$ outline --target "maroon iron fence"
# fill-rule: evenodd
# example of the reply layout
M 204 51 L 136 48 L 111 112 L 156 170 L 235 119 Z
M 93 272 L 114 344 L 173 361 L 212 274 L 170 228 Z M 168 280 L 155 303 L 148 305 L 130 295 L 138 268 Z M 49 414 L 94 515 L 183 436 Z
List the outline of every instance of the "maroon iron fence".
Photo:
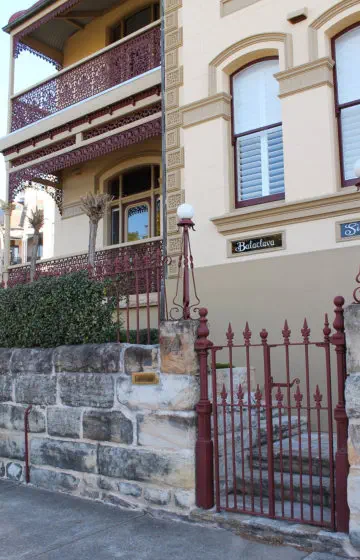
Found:
M 282 340 L 276 344 L 270 343 L 268 332 L 264 329 L 256 339 L 247 323 L 240 342 L 236 343 L 231 324 L 226 334 L 227 344 L 216 347 L 208 340 L 207 311 L 202 309 L 197 346 L 200 358 L 201 398 L 197 409 L 199 417 L 199 434 L 197 446 L 197 506 L 209 509 L 216 503 L 217 511 L 230 511 L 314 525 L 344 532 L 348 532 L 349 520 L 346 486 L 348 472 L 347 439 L 348 423 L 345 410 L 344 392 L 346 375 L 343 309 L 344 300 L 340 297 L 335 299 L 335 332 L 332 336 L 327 315 L 321 339 L 313 341 L 306 319 L 300 330 L 300 340 L 293 341 L 291 331 L 286 321 L 282 333 Z M 336 369 L 338 401 L 334 413 L 333 404 L 332 367 Z M 213 466 L 215 471 L 215 497 L 213 485 Z M 333 429 L 333 417 L 337 426 L 337 436 Z M 225 365 L 217 364 L 220 356 Z M 254 363 L 256 367 L 256 383 L 254 379 Z M 208 364 L 212 373 L 208 380 Z M 236 368 L 236 363 L 245 366 Z
M 93 57 L 66 70 L 61 71 L 58 75 L 45 81 L 31 89 L 12 98 L 12 132 L 100 93 L 159 66 L 161 60 L 160 37 L 160 26 L 158 25 L 142 33 L 126 40 Z
M 110 293 L 116 297 L 117 306 L 116 319 L 118 341 L 150 343 L 154 341 L 152 330 L 158 328 L 161 320 L 167 318 L 167 310 L 165 284 L 166 269 L 169 263 L 168 259 L 163 257 L 162 251 L 163 246 L 162 239 L 143 243 L 108 249 L 96 252 L 94 269 L 88 269 L 87 254 L 84 254 L 37 262 L 35 280 L 44 277 L 56 277 L 84 270 L 88 270 L 92 277 L 97 280 L 108 280 L 110 284 Z M 30 282 L 30 266 L 18 266 L 9 269 L 8 287 L 11 288 L 19 284 L 25 284 Z

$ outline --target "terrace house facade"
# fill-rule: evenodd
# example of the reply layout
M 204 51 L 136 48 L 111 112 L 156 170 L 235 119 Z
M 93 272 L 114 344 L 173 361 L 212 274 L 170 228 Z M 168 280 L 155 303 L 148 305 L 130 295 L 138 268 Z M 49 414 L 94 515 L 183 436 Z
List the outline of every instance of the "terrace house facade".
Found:
M 112 198 L 111 206 L 98 235 L 97 249 L 118 249 L 117 255 L 136 252 L 152 254 L 162 248 L 163 187 L 162 182 L 162 97 L 160 3 L 156 0 L 77 0 L 41 0 L 25 11 L 14 14 L 5 28 L 11 39 L 9 116 L 8 134 L 0 143 L 6 161 L 8 202 L 14 201 L 18 194 L 29 187 L 45 191 L 56 201 L 54 257 L 70 256 L 70 263 L 86 252 L 88 243 L 88 219 L 80 208 L 80 197 L 87 193 L 108 192 Z M 14 76 L 15 60 L 23 50 L 30 51 L 53 64 L 57 72 L 47 79 L 21 92 L 14 94 Z M 10 267 L 9 234 L 5 251 L 5 264 L 9 278 L 24 273 L 21 269 Z M 8 213 L 5 219 L 8 233 L 10 217 Z
M 80 197 L 87 192 L 108 192 L 113 196 L 110 209 L 99 230 L 97 248 L 103 252 L 115 251 L 118 256 L 161 252 L 175 258 L 182 251 L 176 209 L 184 201 L 195 207 L 196 232 L 191 237 L 200 300 L 217 318 L 211 328 L 220 334 L 236 313 L 239 328 L 249 318 L 255 331 L 267 326 L 282 329 L 284 317 L 298 321 L 303 315 L 305 297 L 308 317 L 320 326 L 319 310 L 330 311 L 332 298 L 341 292 L 350 302 L 359 265 L 360 225 L 360 202 L 355 165 L 360 156 L 360 84 L 355 66 L 360 54 L 360 0 L 315 0 L 301 7 L 297 0 L 125 0 L 42 0 L 26 11 L 14 15 L 5 29 L 10 35 L 12 47 L 10 80 L 9 133 L 0 143 L 8 169 L 8 200 L 31 184 L 47 191 L 56 201 L 54 256 L 72 263 L 82 259 L 88 244 L 88 219 L 80 209 Z M 14 59 L 25 48 L 53 62 L 59 72 L 24 92 L 13 94 Z M 174 258 L 169 268 L 168 292 L 172 291 L 178 261 Z M 23 274 L 18 268 L 9 267 L 9 277 Z

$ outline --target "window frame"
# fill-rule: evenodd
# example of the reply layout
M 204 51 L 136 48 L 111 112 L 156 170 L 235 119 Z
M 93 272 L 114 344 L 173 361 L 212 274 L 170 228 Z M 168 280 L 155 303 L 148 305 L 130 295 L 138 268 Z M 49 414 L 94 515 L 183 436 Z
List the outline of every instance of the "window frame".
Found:
M 151 21 L 149 25 L 160 20 L 155 18 L 155 5 L 159 5 L 160 9 L 160 2 L 153 1 L 139 8 L 128 13 L 122 17 L 115 23 L 108 28 L 108 45 L 112 44 L 127 37 L 132 34 L 125 35 L 125 23 L 127 19 L 133 16 L 137 13 L 142 11 L 148 8 L 151 8 Z M 120 39 L 113 40 L 114 29 L 121 27 L 121 35 Z
M 161 167 L 160 163 L 146 163 L 129 167 L 124 169 L 119 173 L 109 178 L 106 182 L 106 192 L 109 192 L 109 186 L 118 176 L 119 180 L 119 199 L 112 200 L 109 207 L 107 233 L 107 246 L 112 247 L 126 243 L 139 243 L 139 241 L 127 241 L 127 212 L 128 208 L 145 202 L 149 207 L 149 237 L 141 241 L 146 242 L 154 238 L 161 237 L 162 233 L 162 222 L 160 219 L 160 235 L 156 236 L 156 211 L 155 207 L 157 198 L 161 200 L 161 185 L 156 185 L 156 167 L 159 167 L 159 176 L 161 179 Z M 151 167 L 151 186 L 148 190 L 131 195 L 125 196 L 122 195 L 123 190 L 122 179 L 123 175 L 130 172 L 143 167 Z M 112 245 L 112 215 L 114 207 L 119 209 L 119 243 Z
M 282 121 L 274 124 L 247 131 L 239 134 L 235 134 L 235 118 L 234 95 L 234 77 L 249 67 L 262 62 L 271 60 L 275 60 L 279 61 L 279 56 L 274 55 L 256 59 L 239 68 L 230 75 L 231 112 L 231 137 L 234 165 L 234 190 L 235 208 L 240 208 L 277 201 L 285 199 L 285 192 L 264 196 L 242 201 L 238 199 L 239 186 L 238 181 L 238 160 L 236 150 L 237 139 L 251 134 L 260 132 L 281 126 L 282 127 Z
M 153 237 L 152 211 L 151 197 L 145 197 L 147 198 L 140 199 L 123 204 L 122 208 L 123 214 L 123 235 L 124 243 L 141 242 L 141 241 L 145 242 Z M 129 210 L 133 207 L 139 206 L 140 205 L 145 205 L 148 207 L 149 225 L 149 234 L 147 238 L 134 241 L 128 241 L 128 229 L 127 225 L 128 219 L 128 214 Z
M 339 101 L 339 94 L 337 73 L 336 44 L 337 39 L 356 28 L 360 26 L 360 22 L 357 22 L 347 27 L 332 37 L 331 42 L 331 51 L 333 60 L 335 63 L 333 68 L 334 86 L 334 92 L 335 114 L 337 122 L 337 128 L 339 149 L 341 181 L 341 187 L 344 188 L 355 185 L 360 180 L 357 178 L 349 179 L 345 179 L 344 151 L 343 146 L 343 135 L 341 119 L 341 110 L 356 106 L 360 106 L 360 98 L 351 102 L 340 104 Z

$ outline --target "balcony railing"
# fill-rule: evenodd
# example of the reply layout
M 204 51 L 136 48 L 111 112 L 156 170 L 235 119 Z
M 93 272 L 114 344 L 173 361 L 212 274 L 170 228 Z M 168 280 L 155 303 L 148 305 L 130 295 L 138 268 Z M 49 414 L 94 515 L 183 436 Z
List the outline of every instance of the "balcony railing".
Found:
M 87 270 L 94 280 L 109 280 L 109 295 L 114 296 L 116 301 L 116 309 L 117 341 L 123 341 L 150 344 L 153 340 L 154 330 L 159 328 L 160 320 L 166 317 L 166 297 L 164 280 L 168 261 L 163 258 L 162 251 L 163 243 L 161 238 L 155 238 L 146 242 L 139 242 L 102 250 L 96 252 L 95 265 L 94 269 L 89 269 L 87 261 L 87 254 L 78 254 L 56 259 L 49 259 L 37 262 L 36 270 L 36 280 L 42 277 L 57 277 L 76 272 Z M 11 266 L 9 270 L 9 276 L 7 285 L 10 289 L 19 284 L 27 284 L 30 280 L 30 266 Z M 161 312 L 161 300 L 164 304 Z
M 145 31 L 139 32 L 119 41 L 82 61 L 75 64 L 36 86 L 12 97 L 12 131 L 17 130 L 107 90 L 126 81 L 157 67 L 161 65 L 161 49 L 160 45 L 161 33 L 159 23 L 147 27 Z
M 162 260 L 162 241 L 159 237 L 152 240 L 132 243 L 105 249 L 96 252 L 95 259 L 95 265 L 92 275 L 99 280 L 110 279 L 120 275 L 135 276 L 136 271 L 138 288 L 133 284 L 129 285 L 129 295 L 137 293 L 157 292 L 157 286 L 152 286 L 151 282 L 156 283 L 153 276 L 146 279 L 143 273 L 144 267 L 151 268 L 155 271 L 157 266 Z M 88 253 L 83 253 L 51 259 L 37 261 L 35 278 L 61 276 L 83 270 L 88 270 Z M 30 282 L 30 265 L 10 267 L 9 272 L 8 286 L 12 287 L 18 284 L 25 284 Z M 149 283 L 148 290 L 146 290 L 145 282 Z

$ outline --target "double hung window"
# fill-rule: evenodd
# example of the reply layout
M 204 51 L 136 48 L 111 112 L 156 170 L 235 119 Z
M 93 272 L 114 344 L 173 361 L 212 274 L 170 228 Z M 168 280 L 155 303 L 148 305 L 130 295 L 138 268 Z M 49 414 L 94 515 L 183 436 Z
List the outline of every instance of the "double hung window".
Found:
M 115 42 L 135 32 L 160 19 L 160 2 L 155 2 L 133 13 L 132 13 L 117 23 L 110 31 L 110 43 Z
M 249 65 L 232 76 L 233 116 L 233 142 L 235 150 L 236 188 L 236 206 L 240 207 L 284 198 L 284 165 L 281 109 L 280 100 L 278 96 L 279 86 L 274 74 L 279 71 L 278 59 L 266 59 Z
M 336 106 L 336 110 L 338 121 L 341 158 L 342 179 L 343 187 L 354 184 L 359 180 L 355 177 L 354 168 L 356 162 L 360 157 L 360 74 L 357 69 L 357 62 L 360 58 L 360 25 L 346 30 L 333 39 L 333 56 L 335 60 Z
M 126 171 L 110 180 L 108 184 L 108 191 L 113 199 L 111 203 L 109 225 L 109 244 L 114 245 L 124 242 L 140 241 L 161 235 L 161 211 L 160 188 L 160 165 L 146 165 Z

